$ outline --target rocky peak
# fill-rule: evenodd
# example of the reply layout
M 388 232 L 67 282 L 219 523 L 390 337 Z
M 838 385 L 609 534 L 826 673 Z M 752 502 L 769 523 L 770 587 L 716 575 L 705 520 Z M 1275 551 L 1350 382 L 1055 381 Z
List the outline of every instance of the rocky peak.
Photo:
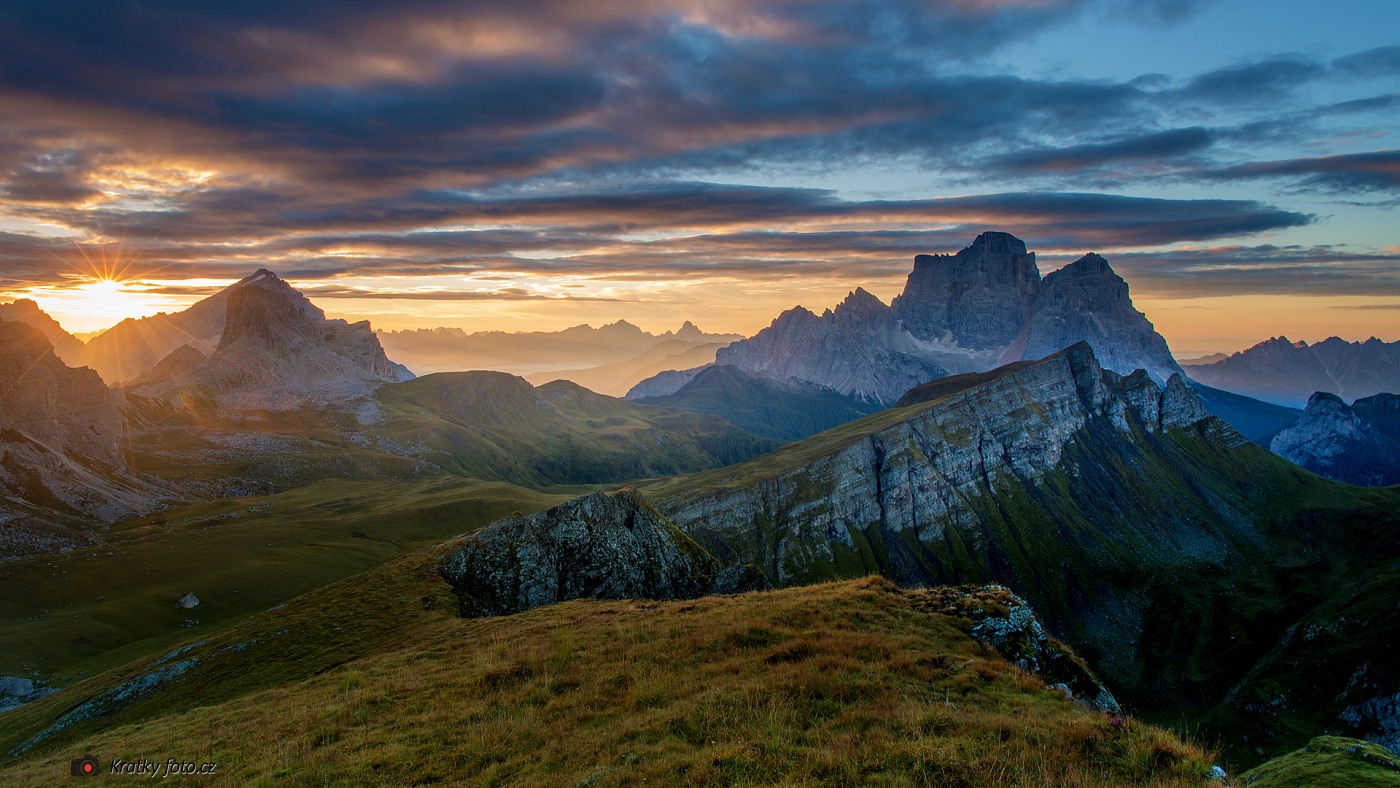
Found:
M 689 320 L 685 320 L 681 328 L 674 333 L 675 338 L 692 341 L 699 341 L 703 339 L 703 332 Z
M 838 320 L 863 321 L 878 320 L 888 313 L 889 307 L 877 297 L 859 286 L 856 290 L 849 292 L 846 298 L 835 308 L 834 313 Z
M 1359 485 L 1387 485 L 1400 483 L 1400 397 L 1385 393 L 1358 400 L 1349 406 L 1338 395 L 1319 391 L 1311 395 L 1304 413 L 1294 424 L 1278 433 L 1269 447 L 1272 451 L 1309 470 L 1336 480 Z
M 927 341 L 949 341 L 961 348 L 985 350 L 1009 345 L 1018 337 L 1027 321 L 1031 304 L 1040 287 L 1040 277 L 1033 253 L 1027 253 L 1024 242 L 1006 233 L 988 232 L 978 236 L 971 245 L 954 255 L 919 255 L 902 294 L 892 301 L 891 308 L 895 316 L 915 338 Z
M 1142 367 L 1160 382 L 1181 371 L 1165 341 L 1146 317 L 1133 306 L 1127 284 L 1101 256 L 1091 253 L 1047 276 L 1042 283 L 1030 322 L 1023 358 L 1040 358 L 1076 341 L 1087 341 L 1094 349 L 1104 367 L 1122 374 L 1128 374 Z
M 258 269 L 255 273 L 224 290 L 231 299 L 234 294 L 253 287 L 276 295 L 287 302 L 293 309 L 304 317 L 317 321 L 326 319 L 323 311 L 310 302 L 307 297 L 268 269 Z
M 1095 253 L 1089 253 L 1059 270 L 1066 275 L 1079 277 L 1110 276 L 1119 282 L 1123 281 L 1113 270 L 1105 258 Z
M 228 295 L 225 328 L 217 349 L 222 351 L 238 343 L 249 343 L 275 350 L 284 350 L 307 343 L 323 343 L 318 324 L 296 300 L 287 298 L 276 289 L 250 285 L 233 291 Z

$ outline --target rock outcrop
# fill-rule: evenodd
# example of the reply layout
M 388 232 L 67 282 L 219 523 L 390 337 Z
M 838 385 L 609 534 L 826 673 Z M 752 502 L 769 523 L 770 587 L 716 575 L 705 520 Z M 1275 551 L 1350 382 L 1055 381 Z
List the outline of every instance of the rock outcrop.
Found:
M 1332 393 L 1346 400 L 1354 400 L 1386 392 L 1400 392 L 1400 342 L 1384 342 L 1374 337 L 1362 342 L 1350 342 L 1334 337 L 1312 345 L 1302 341 L 1294 342 L 1283 336 L 1270 339 L 1214 363 L 1194 364 L 1186 368 L 1190 378 L 1210 386 L 1289 407 L 1303 407 L 1314 392 Z
M 579 598 L 614 599 L 636 598 L 677 599 L 760 588 L 762 576 L 742 564 L 726 567 L 668 521 L 630 487 L 611 493 L 597 493 L 570 501 L 540 513 L 501 520 L 452 544 L 451 552 L 443 558 L 439 569 L 458 595 L 464 616 L 508 615 L 543 605 Z
M 1349 406 L 1337 395 L 1317 391 L 1312 395 L 1303 414 L 1296 423 L 1280 432 L 1271 443 L 1271 450 L 1305 468 L 1326 477 L 1352 484 L 1374 486 L 1400 484 L 1400 396 L 1384 393 L 1358 400 Z
M 782 383 L 793 379 L 822 386 L 872 405 L 888 406 L 913 386 L 952 374 L 987 371 L 1014 361 L 1038 359 L 1081 341 L 1090 343 L 1104 367 L 1125 375 L 1141 367 L 1160 383 L 1180 371 L 1163 338 L 1132 304 L 1127 285 L 1100 256 L 1091 254 L 1041 280 L 1034 257 L 1022 241 L 1006 233 L 987 232 L 955 255 L 918 255 L 904 290 L 889 306 L 861 288 L 853 292 L 838 306 L 819 315 L 799 306 L 785 312 L 758 334 L 717 351 L 716 364 L 733 366 L 747 374 Z M 694 374 L 668 373 L 667 378 L 645 380 L 626 395 L 630 398 L 665 396 L 679 390 Z
M 1060 690 L 1088 708 L 1108 713 L 1121 713 L 1121 708 L 1112 694 L 1077 655 L 1063 643 L 1049 635 L 1029 605 L 1021 598 L 1004 587 L 993 585 L 984 587 L 960 586 L 940 586 L 915 593 L 915 604 L 924 609 L 968 620 L 968 632 L 977 641 L 994 648 L 1008 661 L 1026 671 L 1040 676 L 1052 687 Z

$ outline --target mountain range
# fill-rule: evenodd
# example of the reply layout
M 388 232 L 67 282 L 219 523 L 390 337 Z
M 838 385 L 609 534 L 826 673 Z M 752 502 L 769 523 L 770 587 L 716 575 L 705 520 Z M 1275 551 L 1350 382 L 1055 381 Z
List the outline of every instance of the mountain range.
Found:
M 1285 337 L 1276 337 L 1212 363 L 1194 364 L 1183 367 L 1191 378 L 1207 385 L 1288 407 L 1303 408 L 1315 392 L 1331 393 L 1350 401 L 1382 393 L 1400 393 L 1400 342 L 1384 342 L 1374 337 L 1362 342 L 1349 342 L 1335 337 L 1310 345 L 1306 342 L 1292 342 Z
M 622 319 L 596 328 L 586 324 L 552 332 L 523 332 L 483 331 L 470 334 L 456 327 L 378 332 L 385 351 L 421 373 L 489 369 L 521 375 L 536 385 L 562 379 L 572 381 L 601 393 L 619 397 L 639 381 L 666 369 L 699 365 L 713 361 L 715 349 L 744 337 L 736 334 L 705 333 L 688 320 L 678 330 L 653 335 Z
M 1005 233 L 987 231 L 955 255 L 918 255 L 903 292 L 887 305 L 863 289 L 853 290 L 841 304 L 818 315 L 801 306 L 788 310 L 754 336 L 718 350 L 715 364 L 732 366 L 745 374 L 782 384 L 793 380 L 821 386 L 877 407 L 891 405 L 913 386 L 952 374 L 989 370 L 1012 361 L 1040 358 L 1080 341 L 1088 342 L 1108 368 L 1126 374 L 1140 367 L 1161 382 L 1180 370 L 1164 339 L 1132 304 L 1126 282 L 1115 274 L 1105 259 L 1092 253 L 1043 278 L 1023 241 Z M 630 399 L 674 394 L 701 370 L 695 368 L 641 382 L 627 395 Z

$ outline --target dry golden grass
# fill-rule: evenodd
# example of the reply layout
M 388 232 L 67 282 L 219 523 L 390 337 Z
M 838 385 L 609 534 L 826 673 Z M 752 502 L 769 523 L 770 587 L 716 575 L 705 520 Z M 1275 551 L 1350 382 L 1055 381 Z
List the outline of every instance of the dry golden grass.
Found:
M 58 750 L 35 754 L 0 771 L 0 784 L 44 784 L 66 776 L 70 757 L 88 751 L 100 757 L 217 761 L 220 773 L 200 784 L 405 785 L 433 783 L 491 785 L 808 785 L 1069 786 L 1201 784 L 1213 754 L 1140 723 L 1081 709 L 967 637 L 957 619 L 920 610 L 917 594 L 874 579 L 686 602 L 576 601 L 496 619 L 463 620 L 418 606 L 419 625 L 389 646 L 318 674 L 211 706 L 191 708 L 112 728 Z

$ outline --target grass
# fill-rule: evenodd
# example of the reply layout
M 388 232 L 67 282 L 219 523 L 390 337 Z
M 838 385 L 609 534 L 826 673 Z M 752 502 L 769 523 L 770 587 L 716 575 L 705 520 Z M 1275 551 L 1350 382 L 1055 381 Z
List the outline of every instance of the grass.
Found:
M 1239 785 L 1257 788 L 1382 788 L 1386 786 L 1400 786 L 1400 759 L 1384 748 L 1364 741 L 1334 736 L 1322 736 L 1314 739 L 1301 749 L 1277 758 L 1240 775 Z
M 324 481 L 272 496 L 225 499 L 164 511 L 116 525 L 100 547 L 24 558 L 0 565 L 0 675 L 35 675 L 61 687 L 143 654 L 213 630 L 229 622 L 444 539 L 472 531 L 513 512 L 536 512 L 571 496 L 536 492 L 506 484 L 451 477 L 398 483 Z M 186 592 L 194 592 L 202 602 L 196 610 L 180 610 L 173 602 Z
M 928 611 L 921 594 L 875 579 L 683 602 L 575 601 L 502 618 L 465 620 L 451 616 L 450 594 L 420 554 L 298 599 L 283 609 L 251 618 L 193 653 L 212 653 L 223 643 L 289 632 L 274 665 L 256 647 L 207 659 L 203 674 L 67 737 L 59 736 L 0 770 L 6 785 L 44 784 L 67 774 L 69 758 L 88 751 L 100 757 L 214 761 L 221 766 L 210 784 L 473 784 L 586 785 L 679 784 L 871 784 L 964 786 L 1199 785 L 1214 755 L 1145 724 L 1081 709 L 967 637 L 966 621 Z M 22 709 L 23 725 L 1 717 L 0 741 L 6 749 L 77 699 L 42 700 L 47 709 Z

